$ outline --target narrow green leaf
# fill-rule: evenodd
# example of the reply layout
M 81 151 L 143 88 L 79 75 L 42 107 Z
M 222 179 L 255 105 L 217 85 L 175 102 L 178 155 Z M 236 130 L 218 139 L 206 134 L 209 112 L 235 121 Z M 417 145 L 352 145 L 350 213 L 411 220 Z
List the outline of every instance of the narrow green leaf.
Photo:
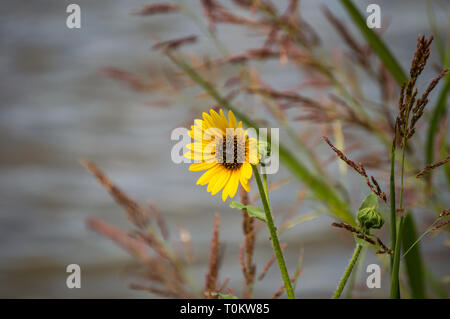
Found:
M 391 155 L 390 178 L 390 242 L 390 246 L 391 250 L 395 250 L 396 244 L 397 228 L 396 230 L 397 225 L 396 218 L 396 200 L 395 177 L 395 159 L 396 155 L 395 144 L 394 140 L 391 147 Z M 390 271 L 394 270 L 394 255 L 392 255 L 390 259 Z
M 373 50 L 375 52 L 397 82 L 400 85 L 407 81 L 408 79 L 403 69 L 384 43 L 381 39 L 372 29 L 368 28 L 365 19 L 359 11 L 355 6 L 351 0 L 341 0 L 342 4 L 354 22 L 368 42 Z
M 433 163 L 434 159 L 434 151 L 435 137 L 438 131 L 440 122 L 443 118 L 446 112 L 447 96 L 450 89 L 450 73 L 445 76 L 445 82 L 442 88 L 431 117 L 429 123 L 427 135 L 425 151 L 426 153 L 426 164 L 429 165 Z M 450 180 L 447 181 L 450 183 Z
M 420 247 L 417 243 L 409 252 L 405 257 L 405 261 L 409 284 L 411 290 L 411 294 L 412 298 L 417 299 L 422 299 L 426 297 L 425 292 L 425 283 L 424 278 L 425 274 L 421 256 Z M 402 244 L 403 250 L 407 249 L 413 245 L 417 237 L 417 233 L 415 228 L 414 221 L 412 215 L 409 213 L 405 216 L 403 233 L 402 240 Z
M 235 209 L 241 210 L 246 209 L 249 216 L 252 217 L 256 218 L 264 222 L 267 222 L 265 214 L 261 208 L 255 206 L 245 205 L 241 203 L 233 201 L 231 201 L 229 207 Z
M 448 299 L 448 296 L 447 291 L 445 287 L 433 274 L 427 266 L 425 269 L 425 276 L 430 287 L 432 292 L 439 298 L 444 299 Z
M 374 193 L 370 193 L 363 201 L 359 209 L 359 211 L 363 210 L 364 209 L 373 209 L 378 210 L 378 201 L 377 197 Z
M 429 122 L 426 144 L 426 164 L 428 165 L 432 163 L 434 159 L 434 146 L 435 136 L 439 127 L 439 123 L 446 113 L 446 104 L 448 93 L 450 89 L 450 76 L 447 74 L 445 83 L 438 98 L 436 105 Z M 444 68 L 448 68 L 448 62 L 450 55 L 450 50 L 444 44 L 442 39 L 446 36 L 442 36 L 437 26 L 436 16 L 435 16 L 433 7 L 431 1 L 427 1 L 427 9 L 430 25 L 433 35 L 435 44 L 439 53 L 441 63 Z M 442 155 L 444 159 L 447 155 L 447 143 L 445 134 L 440 146 Z M 448 184 L 450 185 L 450 168 L 447 164 L 444 168 Z
M 441 156 L 442 158 L 446 158 L 448 156 L 447 143 L 447 138 L 445 134 L 444 135 L 442 139 L 440 147 L 441 151 Z M 444 168 L 445 177 L 446 175 L 448 185 L 450 186 L 450 165 L 444 165 L 443 170 Z
M 408 247 L 404 247 L 405 252 L 404 253 L 402 257 L 403 258 L 422 240 L 428 233 L 432 231 L 434 226 L 441 220 L 441 217 L 438 217 L 433 223 L 413 244 L 411 244 L 407 250 L 405 249 Z
M 353 215 L 350 213 L 348 205 L 344 202 L 330 186 L 320 179 L 316 177 L 310 172 L 306 168 L 300 161 L 296 160 L 292 153 L 280 143 L 279 148 L 279 153 L 280 159 L 292 173 L 306 184 L 312 191 L 315 198 L 325 203 L 327 203 L 331 211 L 330 213 L 338 219 L 355 226 L 355 221 Z
M 308 212 L 310 213 L 303 214 L 299 216 L 295 217 L 281 225 L 282 226 L 278 227 L 278 232 L 281 233 L 292 228 L 297 225 L 314 219 L 318 217 L 320 213 L 314 212 Z
M 441 63 L 445 66 L 447 65 L 447 56 L 444 43 L 442 40 L 442 38 L 438 28 L 436 18 L 433 7 L 432 2 L 429 0 L 427 2 L 427 7 L 428 19 L 430 24 L 430 28 L 433 34 L 434 40 L 434 42 L 436 46 L 440 56 Z

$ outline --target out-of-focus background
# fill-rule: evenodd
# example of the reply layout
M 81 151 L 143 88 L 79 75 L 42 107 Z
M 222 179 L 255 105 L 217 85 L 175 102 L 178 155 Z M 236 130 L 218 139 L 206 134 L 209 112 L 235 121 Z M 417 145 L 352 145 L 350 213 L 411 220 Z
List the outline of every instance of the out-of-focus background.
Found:
M 130 15 L 131 11 L 153 2 L 134 0 L 72 1 L 43 0 L 39 1 L 7 0 L 2 2 L 0 21 L 0 136 L 1 144 L 0 171 L 0 297 L 60 297 L 65 298 L 154 297 L 148 293 L 129 290 L 127 286 L 130 281 L 124 269 L 133 262 L 130 256 L 104 238 L 88 230 L 84 223 L 86 216 L 99 217 L 125 229 L 129 227 L 122 211 L 99 184 L 78 163 L 82 158 L 94 161 L 123 189 L 141 202 L 155 202 L 171 225 L 182 224 L 191 231 L 196 261 L 191 270 L 199 286 L 203 285 L 208 255 L 214 212 L 221 212 L 221 239 L 226 245 L 222 276 L 231 276 L 231 285 L 238 294 L 241 289 L 242 277 L 238 259 L 239 246 L 242 242 L 241 215 L 194 184 L 198 175 L 188 171 L 185 164 L 175 165 L 170 159 L 171 129 L 185 124 L 191 113 L 182 103 L 166 108 L 151 107 L 152 94 L 137 94 L 107 77 L 99 69 L 110 66 L 152 74 L 153 68 L 170 63 L 162 55 L 149 49 L 155 42 L 190 34 L 200 34 L 200 42 L 188 49 L 198 54 L 218 54 L 192 21 L 168 15 L 145 17 Z M 300 277 L 296 293 L 298 297 L 329 297 L 343 272 L 353 247 L 352 239 L 329 226 L 332 219 L 323 215 L 318 218 L 289 230 L 281 239 L 289 243 L 286 253 L 289 267 L 294 268 L 299 249 L 304 248 L 304 271 Z M 399 1 L 377 0 L 382 10 L 383 23 L 390 24 L 383 36 L 406 70 L 416 43 L 417 33 L 431 35 L 426 9 L 426 1 L 416 0 Z M 319 9 L 324 4 L 340 17 L 348 18 L 338 1 L 301 1 L 303 15 L 319 32 L 328 48 L 341 45 L 340 40 Z M 424 241 L 422 248 L 427 262 L 438 277 L 445 276 L 450 268 L 450 259 L 443 245 L 445 235 Z M 252 34 L 241 34 L 236 28 L 225 27 L 219 37 L 235 53 L 252 46 Z M 281 283 L 277 270 L 274 266 L 265 280 L 255 285 L 256 297 L 270 297 Z M 73 1 L 81 6 L 82 28 L 70 30 L 66 26 L 66 7 Z M 80 264 L 82 271 L 82 289 L 66 288 L 66 266 L 72 263 Z M 268 236 L 262 233 L 257 244 L 257 261 L 259 270 L 271 254 Z M 300 184 L 294 183 L 285 189 L 273 193 L 273 205 L 294 199 Z M 383 276 L 382 289 L 370 293 L 362 286 L 356 287 L 355 296 L 380 297 L 388 288 L 388 276 Z M 277 72 L 272 82 L 285 83 L 294 80 L 291 73 Z M 349 189 L 359 193 L 363 181 L 349 178 L 346 182 Z M 262 75 L 269 74 L 274 66 L 261 63 L 256 66 Z M 450 7 L 450 2 L 433 1 L 440 14 Z M 198 15 L 202 14 L 197 0 L 186 1 Z M 358 1 L 358 7 L 363 10 L 372 1 Z M 431 220 L 426 220 L 418 226 L 420 231 L 425 230 Z M 372 256 L 367 256 L 365 264 L 378 261 Z M 364 286 L 365 276 L 359 277 L 359 283 Z M 422 78 L 429 79 L 433 74 L 429 71 Z M 205 100 L 199 100 L 198 104 L 207 107 Z

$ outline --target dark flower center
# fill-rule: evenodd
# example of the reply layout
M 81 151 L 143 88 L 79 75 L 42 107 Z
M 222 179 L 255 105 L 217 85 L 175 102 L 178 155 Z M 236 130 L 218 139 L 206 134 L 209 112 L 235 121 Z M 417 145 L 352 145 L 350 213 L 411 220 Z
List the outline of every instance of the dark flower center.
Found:
M 239 134 L 234 134 L 228 133 L 222 139 L 217 140 L 216 153 L 216 157 L 217 161 L 223 165 L 226 169 L 231 170 L 236 170 L 241 167 L 245 160 L 245 140 L 243 136 Z

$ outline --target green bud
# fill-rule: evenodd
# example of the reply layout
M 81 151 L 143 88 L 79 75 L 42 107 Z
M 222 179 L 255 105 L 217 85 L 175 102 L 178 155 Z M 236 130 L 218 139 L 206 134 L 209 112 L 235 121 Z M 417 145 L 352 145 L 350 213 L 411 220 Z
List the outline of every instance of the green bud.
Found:
M 262 165 L 270 156 L 271 154 L 271 148 L 269 143 L 265 141 L 258 141 L 258 152 L 260 156 L 261 161 Z
M 382 227 L 384 223 L 383 217 L 381 215 L 375 207 L 369 207 L 361 209 L 360 209 L 357 214 L 357 219 L 361 227 L 368 230 L 374 228 L 374 229 L 378 229 Z

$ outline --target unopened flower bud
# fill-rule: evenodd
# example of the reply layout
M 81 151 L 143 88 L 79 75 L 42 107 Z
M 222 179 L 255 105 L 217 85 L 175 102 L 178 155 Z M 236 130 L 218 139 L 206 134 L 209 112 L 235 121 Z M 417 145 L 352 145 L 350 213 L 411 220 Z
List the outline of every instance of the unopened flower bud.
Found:
M 268 159 L 271 155 L 271 148 L 269 143 L 265 141 L 258 141 L 258 151 L 260 158 L 261 165 L 262 164 L 264 164 L 267 158 Z
M 383 218 L 376 208 L 372 207 L 367 207 L 369 208 L 364 208 L 359 210 L 357 214 L 357 219 L 361 227 L 368 230 L 372 228 L 377 229 L 381 228 L 383 226 L 384 222 Z

